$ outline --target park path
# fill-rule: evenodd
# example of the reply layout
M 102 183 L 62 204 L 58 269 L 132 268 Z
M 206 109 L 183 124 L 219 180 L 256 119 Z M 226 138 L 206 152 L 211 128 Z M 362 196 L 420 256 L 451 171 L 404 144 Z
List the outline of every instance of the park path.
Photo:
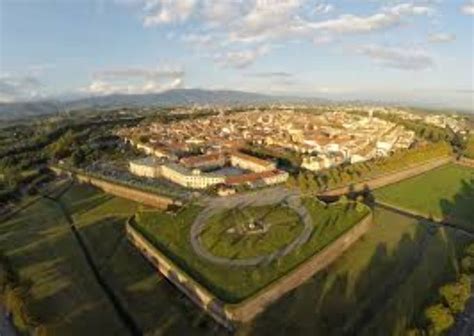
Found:
M 314 226 L 310 215 L 301 202 L 300 197 L 288 190 L 280 187 L 269 190 L 263 190 L 256 192 L 232 196 L 227 198 L 217 198 L 210 200 L 206 208 L 201 211 L 192 224 L 190 231 L 190 241 L 193 248 L 197 255 L 215 264 L 230 266 L 254 266 L 262 264 L 268 264 L 277 258 L 286 255 L 306 243 L 311 236 Z M 200 236 L 206 226 L 208 219 L 219 212 L 234 208 L 244 208 L 250 206 L 259 206 L 283 203 L 296 212 L 304 226 L 301 234 L 297 237 L 289 244 L 271 253 L 254 257 L 238 259 L 216 256 L 204 247 L 201 241 Z

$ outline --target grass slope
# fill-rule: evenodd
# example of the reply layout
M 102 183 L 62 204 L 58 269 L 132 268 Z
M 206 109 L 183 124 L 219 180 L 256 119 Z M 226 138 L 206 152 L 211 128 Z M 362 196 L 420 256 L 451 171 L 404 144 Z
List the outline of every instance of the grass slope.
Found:
M 9 220 L 0 224 L 0 245 L 5 254 L 10 258 L 13 265 L 19 272 L 21 278 L 31 281 L 32 307 L 34 315 L 38 316 L 52 334 L 71 335 L 79 335 L 96 333 L 111 334 L 126 334 L 120 320 L 117 317 L 111 305 L 94 279 L 62 213 L 55 203 L 49 200 L 41 199 Z
M 426 173 L 377 190 L 374 193 L 377 199 L 407 209 L 416 211 L 435 218 L 442 218 L 451 217 L 459 219 L 474 226 L 474 213 L 473 209 L 474 199 L 474 169 L 454 164 L 450 164 L 438 168 Z
M 257 268 L 253 267 L 230 267 L 223 265 L 216 265 L 201 258 L 196 255 L 189 241 L 189 231 L 194 219 L 202 209 L 194 206 L 189 207 L 182 211 L 176 216 L 161 212 L 144 212 L 138 214 L 136 220 L 138 229 L 161 250 L 203 285 L 225 301 L 235 303 L 243 300 L 277 279 L 326 246 L 362 219 L 369 212 L 364 207 L 361 213 L 351 208 L 346 210 L 346 204 L 335 204 L 325 207 L 320 203 L 314 200 L 306 199 L 304 202 L 312 217 L 315 229 L 310 239 L 302 248 L 287 255 L 268 265 L 263 265 Z
M 192 305 L 186 305 L 187 300 L 178 300 L 182 295 L 157 272 L 126 239 L 124 226 L 127 218 L 142 207 L 133 202 L 108 195 L 86 186 L 75 186 L 66 193 L 60 199 L 66 206 L 84 239 L 92 252 L 104 278 L 127 308 L 130 314 L 144 334 L 155 335 L 165 334 L 170 335 L 194 335 L 203 333 L 202 328 L 196 328 L 197 324 L 202 327 L 212 323 L 202 312 Z
M 325 271 L 318 274 L 301 286 L 277 301 L 251 323 L 239 330 L 238 335 L 338 335 L 405 335 L 405 328 L 416 318 L 426 302 L 430 301 L 438 286 L 456 276 L 458 267 L 457 259 L 461 254 L 461 249 L 468 241 L 466 237 L 455 233 L 452 229 L 429 229 L 428 225 L 388 211 L 376 209 L 374 215 L 376 226 Z
M 32 303 L 35 313 L 47 323 L 47 332 L 56 335 L 79 335 L 90 334 L 119 335 L 127 333 L 102 291 L 95 281 L 69 228 L 63 212 L 56 202 L 49 200 L 41 199 L 7 221 L 0 223 L 0 247 L 11 259 L 23 279 L 29 279 L 32 283 Z M 140 254 L 125 238 L 124 231 L 125 219 L 137 210 L 138 205 L 130 201 L 110 196 L 88 186 L 82 185 L 74 185 L 58 199 L 73 219 L 90 250 L 102 276 L 127 309 L 136 323 L 145 335 L 191 335 L 209 333 L 213 323 L 185 299 L 181 299 L 182 294 L 161 277 Z

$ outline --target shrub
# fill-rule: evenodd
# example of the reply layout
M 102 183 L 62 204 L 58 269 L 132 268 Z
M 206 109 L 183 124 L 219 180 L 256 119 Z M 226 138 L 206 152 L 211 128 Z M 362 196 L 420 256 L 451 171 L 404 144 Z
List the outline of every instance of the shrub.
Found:
M 441 304 L 437 304 L 427 308 L 425 311 L 425 316 L 429 323 L 429 335 L 441 335 L 451 327 L 454 323 L 454 318 L 449 309 Z
M 464 310 L 466 302 L 469 298 L 471 293 L 471 283 L 470 279 L 468 275 L 463 274 L 458 281 L 446 285 L 440 288 L 439 292 L 442 297 L 452 312 L 452 313 L 456 314 L 461 312 Z

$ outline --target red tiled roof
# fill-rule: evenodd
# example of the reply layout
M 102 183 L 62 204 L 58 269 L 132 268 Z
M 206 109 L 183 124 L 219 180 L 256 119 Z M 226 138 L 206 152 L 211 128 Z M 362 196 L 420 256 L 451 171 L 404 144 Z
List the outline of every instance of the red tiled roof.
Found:
M 284 173 L 280 170 L 271 170 L 273 171 L 268 171 L 257 173 L 251 173 L 235 176 L 231 176 L 227 177 L 225 183 L 228 184 L 233 185 L 245 183 L 250 182 L 254 182 L 263 179 L 279 175 L 279 174 Z
M 207 154 L 203 155 L 193 156 L 181 159 L 181 163 L 182 163 L 187 166 L 192 166 L 204 163 L 221 159 L 224 156 L 220 153 L 213 153 L 211 154 Z
M 244 160 L 250 161 L 262 166 L 267 166 L 272 165 L 272 162 L 267 161 L 250 155 L 245 154 L 241 152 L 235 152 L 237 151 L 233 152 L 232 151 L 231 156 L 233 156 L 238 157 Z

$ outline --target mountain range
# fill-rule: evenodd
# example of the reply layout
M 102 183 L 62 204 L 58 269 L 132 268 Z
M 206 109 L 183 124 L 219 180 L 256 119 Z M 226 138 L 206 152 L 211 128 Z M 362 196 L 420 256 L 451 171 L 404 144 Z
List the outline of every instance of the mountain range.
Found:
M 118 94 L 103 96 L 98 96 L 69 100 L 48 100 L 10 103 L 0 103 L 0 120 L 7 120 L 58 113 L 66 111 L 72 111 L 93 108 L 147 107 L 156 107 L 189 106 L 195 105 L 232 106 L 262 104 L 287 103 L 318 103 L 329 102 L 325 99 L 291 96 L 277 96 L 246 92 L 241 91 L 223 90 L 181 89 L 174 89 L 160 93 L 132 95 L 122 94 Z

